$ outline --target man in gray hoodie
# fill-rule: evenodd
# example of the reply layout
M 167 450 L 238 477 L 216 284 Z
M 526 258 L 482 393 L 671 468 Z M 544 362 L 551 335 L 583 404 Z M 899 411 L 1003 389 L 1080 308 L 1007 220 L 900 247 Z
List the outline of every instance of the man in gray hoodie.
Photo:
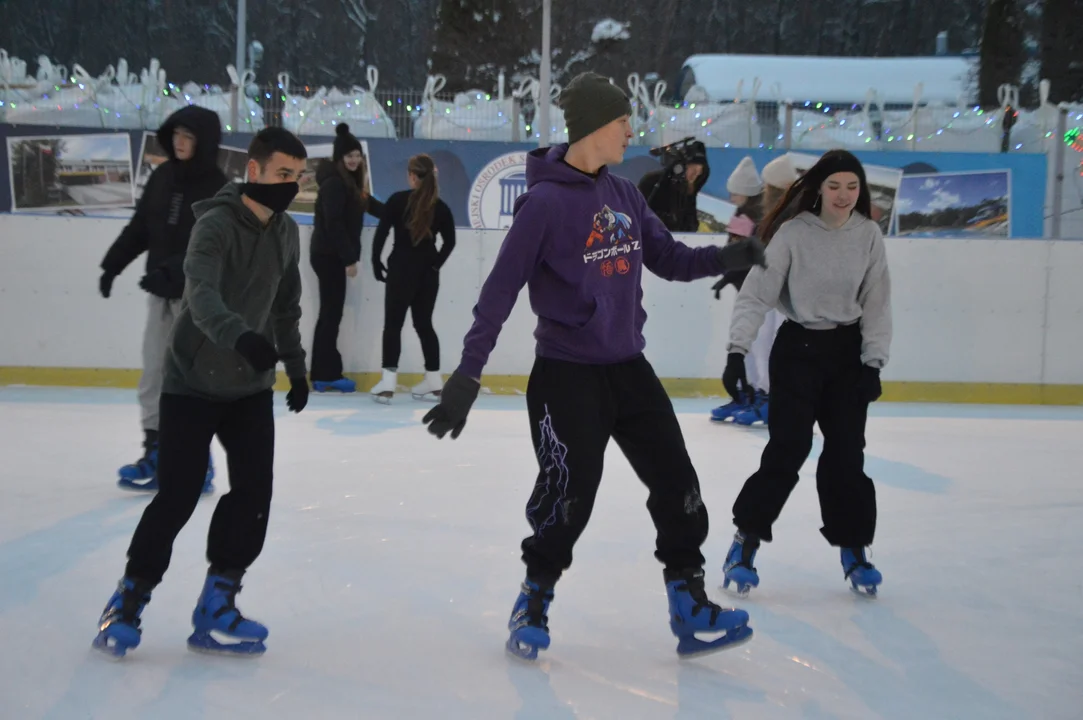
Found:
M 193 206 L 197 218 L 183 264 L 185 283 L 183 302 L 166 354 L 160 409 L 158 472 L 159 491 L 145 511 L 130 543 L 126 573 L 102 614 L 94 647 L 119 657 L 140 643 L 140 615 L 168 567 L 174 540 L 192 515 L 201 494 L 212 437 L 217 436 L 227 455 L 231 491 L 220 498 L 212 519 L 206 548 L 210 568 L 192 619 L 195 630 L 188 641 L 193 650 L 256 654 L 265 652 L 266 626 L 242 616 L 234 604 L 242 576 L 263 549 L 271 500 L 274 452 L 273 389 L 276 363 L 282 359 L 291 387 L 286 399 L 290 411 L 301 412 L 308 399 L 305 359 L 299 328 L 300 309 L 299 238 L 297 225 L 285 212 L 296 194 L 307 154 L 299 138 L 280 128 L 266 128 L 250 144 L 246 184 L 228 184 L 213 197 Z M 212 630 L 238 641 L 222 644 L 210 636 Z

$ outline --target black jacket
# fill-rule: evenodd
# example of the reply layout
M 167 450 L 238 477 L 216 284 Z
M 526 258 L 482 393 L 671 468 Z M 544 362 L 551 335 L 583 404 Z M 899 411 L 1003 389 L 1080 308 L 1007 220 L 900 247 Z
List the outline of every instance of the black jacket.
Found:
M 316 201 L 313 232 L 310 243 L 310 255 L 338 256 L 345 267 L 358 263 L 361 257 L 361 234 L 365 209 L 357 192 L 340 173 L 333 162 L 324 159 L 318 167 L 316 177 L 319 188 Z M 378 219 L 382 218 L 384 204 L 369 195 L 366 212 Z
M 646 173 L 641 179 L 638 186 L 641 192 L 648 201 L 649 206 L 662 221 L 671 232 L 698 232 L 699 224 L 696 197 L 709 178 L 710 170 L 709 165 L 704 165 L 704 170 L 696 180 L 693 193 L 687 193 L 687 183 L 682 180 L 678 182 L 664 179 L 665 169 L 660 169 Z M 656 192 L 652 193 L 661 182 Z
M 191 231 L 195 221 L 191 204 L 213 197 L 228 181 L 217 165 L 221 132 L 218 113 L 196 106 L 187 106 L 172 114 L 158 130 L 157 140 L 170 159 L 157 167 L 151 175 L 129 223 L 107 252 L 101 264 L 102 271 L 111 275 L 118 275 L 143 252 L 147 253 L 145 281 L 153 276 L 153 282 L 145 284 L 148 291 L 161 297 L 175 299 L 183 296 L 184 278 L 182 267 Z M 184 162 L 175 159 L 172 134 L 177 126 L 185 127 L 197 137 L 194 157 Z
M 387 265 L 389 269 L 396 266 L 401 269 L 441 268 L 447 260 L 456 245 L 454 217 L 448 205 L 441 199 L 436 200 L 431 227 L 431 234 L 416 245 L 412 243 L 406 211 L 412 189 L 393 193 L 386 202 L 384 212 L 374 237 L 372 254 L 373 264 L 382 263 L 382 253 L 388 235 L 394 228 L 394 241 Z M 437 250 L 435 240 L 436 234 L 441 236 L 441 248 Z

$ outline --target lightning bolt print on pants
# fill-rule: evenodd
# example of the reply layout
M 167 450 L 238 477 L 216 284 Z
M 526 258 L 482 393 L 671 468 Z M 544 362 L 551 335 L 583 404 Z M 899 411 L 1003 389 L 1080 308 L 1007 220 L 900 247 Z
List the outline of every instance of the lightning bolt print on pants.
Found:
M 545 530 L 559 522 L 568 523 L 567 492 L 570 473 L 566 464 L 567 448 L 558 438 L 552 424 L 552 418 L 546 405 L 544 418 L 539 422 L 540 440 L 537 452 L 541 472 L 526 510 L 527 518 L 537 538 L 543 537 Z

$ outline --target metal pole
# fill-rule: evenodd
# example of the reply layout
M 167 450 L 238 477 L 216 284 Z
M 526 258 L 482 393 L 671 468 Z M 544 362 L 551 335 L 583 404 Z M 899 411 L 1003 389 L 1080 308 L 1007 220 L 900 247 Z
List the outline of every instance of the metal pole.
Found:
M 235 63 L 235 67 L 239 77 L 243 77 L 246 64 L 246 0 L 237 0 L 237 13 Z
M 550 132 L 550 98 L 551 76 L 551 0 L 543 0 L 542 37 L 542 48 L 541 52 L 539 93 L 537 110 L 535 114 L 535 128 L 540 131 L 538 146 L 543 148 L 549 144 Z
M 1059 111 L 1053 156 L 1054 172 L 1054 181 L 1052 191 L 1053 195 L 1052 200 L 1051 237 L 1055 239 L 1061 239 L 1061 228 L 1063 201 L 1065 152 L 1065 143 L 1064 139 L 1067 132 L 1067 120 L 1069 109 L 1067 105 L 1063 103 L 1059 106 Z

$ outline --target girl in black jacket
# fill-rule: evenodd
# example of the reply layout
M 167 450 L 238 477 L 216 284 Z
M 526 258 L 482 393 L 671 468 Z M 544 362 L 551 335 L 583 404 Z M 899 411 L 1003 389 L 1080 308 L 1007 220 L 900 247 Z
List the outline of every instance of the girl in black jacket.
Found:
M 435 165 L 429 155 L 419 154 L 411 158 L 408 165 L 408 180 L 411 190 L 398 192 L 389 197 L 374 238 L 372 261 L 377 281 L 386 282 L 382 380 L 369 391 L 377 402 L 390 402 L 397 385 L 397 369 L 401 346 L 401 332 L 408 309 L 420 339 L 426 369 L 424 381 L 411 389 L 415 398 L 436 398 L 444 385 L 440 373 L 439 342 L 432 324 L 432 317 L 439 286 L 439 269 L 447 260 L 455 245 L 455 226 L 451 210 L 439 197 Z M 394 230 L 394 244 L 386 267 L 382 260 L 383 247 L 392 226 Z M 437 233 L 443 239 L 438 251 L 435 240 Z
M 336 345 L 345 302 L 347 277 L 356 277 L 361 253 L 361 231 L 365 212 L 380 219 L 384 205 L 369 195 L 367 165 L 360 142 L 350 133 L 348 124 L 342 123 L 336 127 L 332 162 L 323 161 L 317 169 L 318 190 L 309 259 L 319 281 L 319 310 L 314 336 L 311 364 L 311 378 L 315 391 L 322 392 L 332 390 L 349 393 L 357 390 L 354 381 L 344 377 L 342 359 Z

